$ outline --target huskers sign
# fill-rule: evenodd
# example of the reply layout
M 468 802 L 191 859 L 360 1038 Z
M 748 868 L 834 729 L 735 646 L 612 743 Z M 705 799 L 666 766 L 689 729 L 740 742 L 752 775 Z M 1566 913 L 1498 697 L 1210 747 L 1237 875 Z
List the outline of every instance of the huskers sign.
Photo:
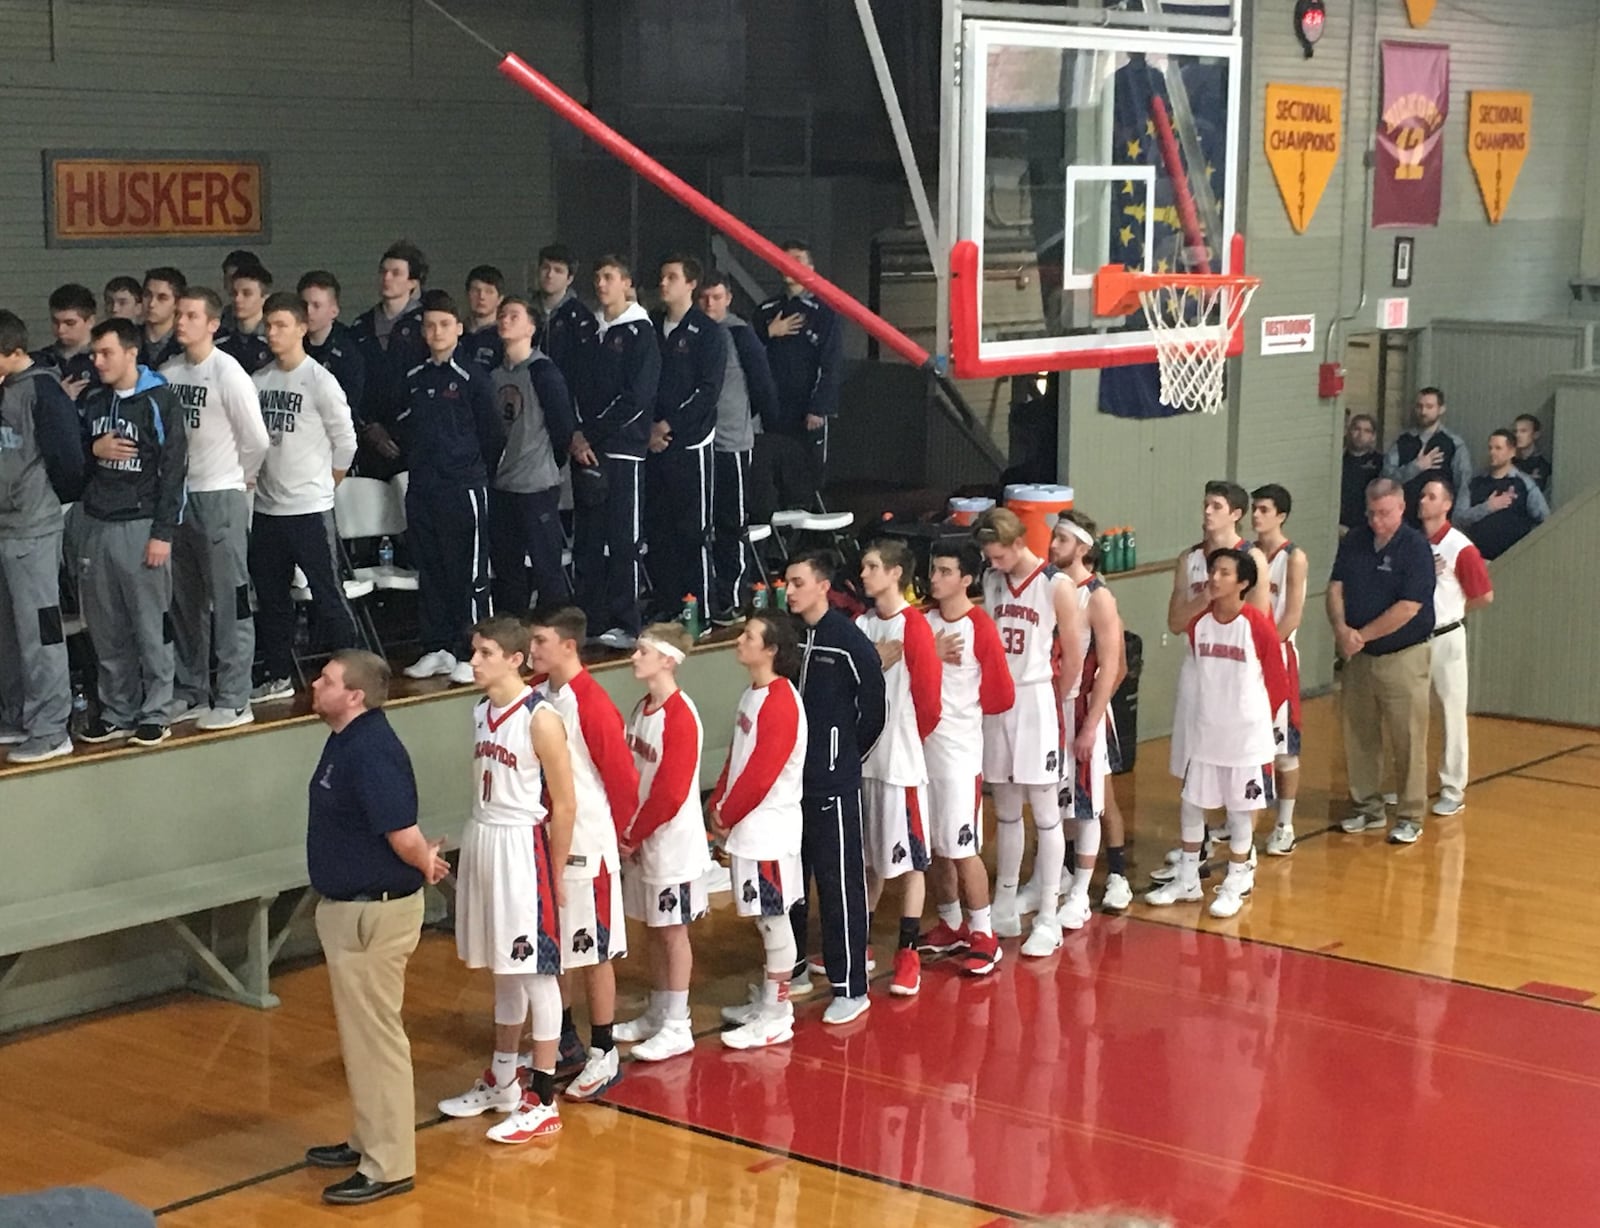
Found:
M 144 243 L 166 240 L 192 242 L 266 236 L 266 158 L 248 155 L 140 155 L 45 151 L 45 169 L 47 243 L 51 245 Z

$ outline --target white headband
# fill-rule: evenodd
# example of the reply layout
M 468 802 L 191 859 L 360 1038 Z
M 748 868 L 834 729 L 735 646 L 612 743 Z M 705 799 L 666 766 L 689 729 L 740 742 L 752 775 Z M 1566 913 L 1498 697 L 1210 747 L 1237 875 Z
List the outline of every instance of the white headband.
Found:
M 1064 529 L 1084 545 L 1092 547 L 1094 544 L 1094 540 L 1087 530 L 1063 514 L 1058 516 L 1054 528 L 1059 529 Z
M 646 636 L 639 639 L 637 643 L 651 648 L 677 663 L 682 663 L 687 655 L 680 649 L 675 646 L 660 639 Z

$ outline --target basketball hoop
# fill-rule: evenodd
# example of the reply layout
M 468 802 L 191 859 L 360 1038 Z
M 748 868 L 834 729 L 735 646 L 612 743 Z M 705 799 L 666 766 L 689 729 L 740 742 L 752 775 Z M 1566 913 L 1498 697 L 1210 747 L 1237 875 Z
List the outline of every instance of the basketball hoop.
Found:
M 1101 317 L 1126 316 L 1141 308 L 1154 339 L 1159 367 L 1161 403 L 1190 412 L 1217 413 L 1225 399 L 1224 362 L 1230 351 L 1240 352 L 1233 344 L 1251 298 L 1261 279 L 1243 275 L 1203 274 L 1156 275 L 1133 272 L 1118 264 L 1101 267 L 1094 281 L 1094 312 Z

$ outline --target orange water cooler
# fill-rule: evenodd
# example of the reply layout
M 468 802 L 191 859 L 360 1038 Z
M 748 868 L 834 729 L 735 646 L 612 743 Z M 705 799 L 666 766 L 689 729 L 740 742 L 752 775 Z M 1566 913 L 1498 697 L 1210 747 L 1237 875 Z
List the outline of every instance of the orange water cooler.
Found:
M 1073 507 L 1074 492 L 1071 486 L 1049 485 L 1019 485 L 1007 486 L 1004 493 L 1006 507 L 1015 513 L 1023 523 L 1028 547 L 1041 558 L 1048 558 L 1048 549 L 1056 515 Z

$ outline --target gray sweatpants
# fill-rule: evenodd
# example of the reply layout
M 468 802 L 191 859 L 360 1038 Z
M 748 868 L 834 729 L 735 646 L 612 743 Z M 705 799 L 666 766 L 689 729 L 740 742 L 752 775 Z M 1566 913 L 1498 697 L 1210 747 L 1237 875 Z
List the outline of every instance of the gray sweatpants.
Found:
M 44 536 L 14 539 L 0 537 L 0 728 L 23 731 L 31 741 L 43 740 L 54 746 L 66 736 L 71 710 L 70 674 L 60 608 L 60 574 L 62 532 L 57 530 Z
M 175 687 L 177 698 L 194 706 L 233 710 L 249 706 L 256 631 L 250 605 L 247 560 L 248 503 L 244 491 L 223 490 L 188 493 L 183 519 L 174 536 L 171 563 L 173 595 L 171 614 L 175 646 Z M 214 643 L 217 662 L 215 701 L 210 683 L 210 658 Z
M 173 697 L 174 655 L 168 616 L 172 593 L 171 563 L 158 568 L 145 567 L 144 555 L 152 527 L 149 518 L 111 523 L 85 515 L 79 553 L 80 594 L 84 616 L 99 663 L 98 676 L 102 719 L 113 727 L 132 728 L 145 723 L 166 724 Z

